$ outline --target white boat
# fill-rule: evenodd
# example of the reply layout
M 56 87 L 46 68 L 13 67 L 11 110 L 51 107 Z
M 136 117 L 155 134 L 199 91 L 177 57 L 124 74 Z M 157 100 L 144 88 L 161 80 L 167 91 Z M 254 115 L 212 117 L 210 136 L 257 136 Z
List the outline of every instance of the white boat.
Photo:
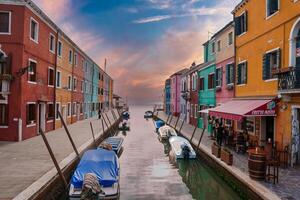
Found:
M 158 132 L 160 139 L 167 139 L 172 136 L 177 136 L 177 134 L 174 128 L 171 127 L 167 125 L 165 125 L 161 127 L 158 130 Z
M 192 159 L 196 158 L 196 154 L 189 141 L 182 137 L 177 136 L 173 136 L 169 138 L 169 142 L 172 150 L 176 159 Z

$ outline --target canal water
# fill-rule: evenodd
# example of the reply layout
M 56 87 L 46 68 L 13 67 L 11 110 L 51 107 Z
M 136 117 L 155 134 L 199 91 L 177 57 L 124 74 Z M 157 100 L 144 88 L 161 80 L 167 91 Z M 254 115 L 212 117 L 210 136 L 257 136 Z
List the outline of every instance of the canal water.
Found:
M 168 155 L 170 149 L 168 143 L 162 143 L 158 140 L 157 135 L 154 131 L 154 125 L 152 120 L 145 120 L 143 117 L 146 110 L 151 110 L 151 107 L 138 106 L 130 107 L 130 126 L 131 130 L 125 134 L 119 133 L 119 135 L 123 135 L 124 139 L 123 145 L 124 149 L 120 159 L 121 172 L 120 182 L 121 192 L 120 199 L 133 200 L 133 199 L 158 200 L 168 199 L 181 200 L 189 199 L 208 200 L 237 200 L 241 198 L 218 176 L 214 173 L 215 172 L 199 159 L 187 161 L 177 161 L 177 163 L 170 162 Z

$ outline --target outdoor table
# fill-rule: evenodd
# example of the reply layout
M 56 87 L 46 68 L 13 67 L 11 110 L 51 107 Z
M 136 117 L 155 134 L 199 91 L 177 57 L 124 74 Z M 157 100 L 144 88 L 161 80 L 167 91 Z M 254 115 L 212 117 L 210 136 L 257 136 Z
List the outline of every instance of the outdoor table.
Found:
M 251 178 L 259 180 L 263 180 L 265 179 L 266 167 L 266 152 L 260 148 L 253 148 L 255 149 L 250 149 L 247 151 L 249 155 L 248 160 L 248 166 L 249 174 L 250 178 Z

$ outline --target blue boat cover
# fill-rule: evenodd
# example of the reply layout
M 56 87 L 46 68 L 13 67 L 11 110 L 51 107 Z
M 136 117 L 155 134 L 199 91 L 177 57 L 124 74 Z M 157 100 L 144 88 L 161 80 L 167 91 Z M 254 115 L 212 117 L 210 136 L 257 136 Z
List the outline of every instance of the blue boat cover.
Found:
M 165 125 L 165 122 L 161 120 L 158 120 L 154 122 L 155 126 L 155 128 L 159 128 Z
M 119 174 L 118 163 L 118 159 L 114 151 L 110 151 L 103 149 L 98 149 L 94 150 L 90 150 L 86 151 L 82 157 L 80 162 L 77 167 L 71 179 L 71 183 L 73 184 L 75 188 L 81 188 L 83 183 L 85 173 L 94 173 L 97 177 L 99 181 L 99 184 L 104 187 L 109 187 L 113 185 L 117 180 Z

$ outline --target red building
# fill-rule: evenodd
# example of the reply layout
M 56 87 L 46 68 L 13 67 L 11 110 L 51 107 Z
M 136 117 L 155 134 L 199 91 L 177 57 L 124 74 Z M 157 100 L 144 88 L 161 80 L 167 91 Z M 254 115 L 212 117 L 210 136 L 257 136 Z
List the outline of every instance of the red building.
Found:
M 23 140 L 37 135 L 39 128 L 45 131 L 54 129 L 54 75 L 56 58 L 55 51 L 55 40 L 57 33 L 54 24 L 50 24 L 41 19 L 33 7 L 14 5 L 10 5 L 0 4 L 0 42 L 2 51 L 5 56 L 4 61 L 1 65 L 2 68 L 8 68 L 5 73 L 1 73 L 2 79 L 2 85 L 4 82 L 3 77 L 8 77 L 8 73 L 11 78 L 9 82 L 9 87 L 6 92 L 7 97 L 6 100 L 1 100 L 1 113 L 0 140 L 5 140 L 12 141 Z

